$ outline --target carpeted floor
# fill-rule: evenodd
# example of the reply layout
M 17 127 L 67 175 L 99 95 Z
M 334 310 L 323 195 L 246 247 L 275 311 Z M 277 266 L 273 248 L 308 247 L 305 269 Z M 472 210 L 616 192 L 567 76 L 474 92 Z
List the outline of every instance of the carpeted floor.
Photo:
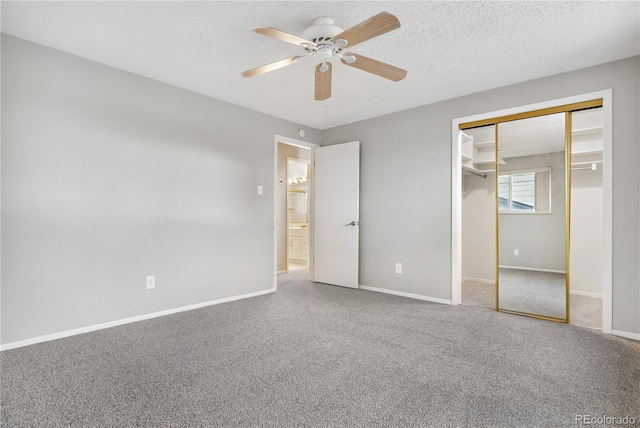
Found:
M 499 287 L 500 309 L 510 310 L 530 314 L 540 315 L 562 319 L 566 319 L 566 274 L 499 268 Z
M 602 298 L 571 294 L 570 299 L 570 323 L 574 325 L 598 330 L 602 330 Z
M 600 330 L 602 329 L 602 298 L 571 294 L 570 307 L 570 323 L 577 326 Z M 462 283 L 462 304 L 466 305 L 483 307 L 495 310 L 496 304 L 496 296 L 495 285 L 469 279 L 465 279 Z
M 576 415 L 640 416 L 640 343 L 587 329 L 501 313 L 480 308 L 443 305 L 371 292 L 310 283 L 302 270 L 282 275 L 278 292 L 7 351 L 1 352 L 1 423 L 8 427 L 72 426 L 77 427 L 377 427 L 574 427 Z
M 462 290 L 461 303 L 464 305 L 481 307 L 496 310 L 496 285 L 490 283 L 468 279 L 463 279 L 461 290 Z

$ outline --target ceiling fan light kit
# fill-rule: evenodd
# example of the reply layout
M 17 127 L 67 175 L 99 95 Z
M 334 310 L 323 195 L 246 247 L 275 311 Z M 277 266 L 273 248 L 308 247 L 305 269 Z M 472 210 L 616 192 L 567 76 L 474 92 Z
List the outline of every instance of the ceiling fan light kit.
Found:
M 302 37 L 294 36 L 271 27 L 254 29 L 256 33 L 301 46 L 305 50 L 304 54 L 281 60 L 243 72 L 242 76 L 249 77 L 275 70 L 309 58 L 315 58 L 319 63 L 315 68 L 315 100 L 327 100 L 331 95 L 332 61 L 335 57 L 342 63 L 393 81 L 399 81 L 405 78 L 408 71 L 361 55 L 346 52 L 342 53 L 344 49 L 386 33 L 400 27 L 399 21 L 395 16 L 386 12 L 382 12 L 345 31 L 335 25 L 334 20 L 326 16 L 316 18 L 311 26 L 304 31 Z

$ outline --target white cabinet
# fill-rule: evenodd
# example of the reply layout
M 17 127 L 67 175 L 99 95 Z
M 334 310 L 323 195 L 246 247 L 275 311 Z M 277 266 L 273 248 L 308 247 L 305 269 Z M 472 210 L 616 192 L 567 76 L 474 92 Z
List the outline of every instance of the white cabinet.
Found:
M 308 229 L 289 229 L 289 251 L 288 255 L 289 259 L 298 260 L 302 260 L 306 261 L 309 260 Z
M 289 258 L 292 259 L 300 259 L 301 252 L 299 251 L 301 250 L 300 245 L 300 237 L 295 237 L 295 236 L 289 238 Z

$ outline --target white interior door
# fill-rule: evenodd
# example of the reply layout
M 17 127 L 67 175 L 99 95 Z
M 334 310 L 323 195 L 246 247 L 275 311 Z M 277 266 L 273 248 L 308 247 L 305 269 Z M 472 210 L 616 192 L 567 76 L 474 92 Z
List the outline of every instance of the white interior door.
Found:
M 359 142 L 349 142 L 315 149 L 314 204 L 313 254 L 314 260 L 313 281 L 353 288 L 358 288 L 359 219 Z

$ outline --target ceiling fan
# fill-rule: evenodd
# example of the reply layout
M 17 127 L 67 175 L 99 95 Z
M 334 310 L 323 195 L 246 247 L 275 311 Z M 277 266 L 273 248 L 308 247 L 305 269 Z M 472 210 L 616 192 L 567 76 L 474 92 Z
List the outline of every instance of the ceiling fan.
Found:
M 365 41 L 399 28 L 401 23 L 395 16 L 386 12 L 382 12 L 345 31 L 335 25 L 333 19 L 326 17 L 315 18 L 313 25 L 304 31 L 301 38 L 270 27 L 253 29 L 256 33 L 271 37 L 300 46 L 305 50 L 304 54 L 284 59 L 243 72 L 242 76 L 249 77 L 275 70 L 309 58 L 314 58 L 320 62 L 315 68 L 315 100 L 327 100 L 331 95 L 332 61 L 335 57 L 344 64 L 379 76 L 394 81 L 399 81 L 405 78 L 408 71 L 358 54 L 342 51 Z

